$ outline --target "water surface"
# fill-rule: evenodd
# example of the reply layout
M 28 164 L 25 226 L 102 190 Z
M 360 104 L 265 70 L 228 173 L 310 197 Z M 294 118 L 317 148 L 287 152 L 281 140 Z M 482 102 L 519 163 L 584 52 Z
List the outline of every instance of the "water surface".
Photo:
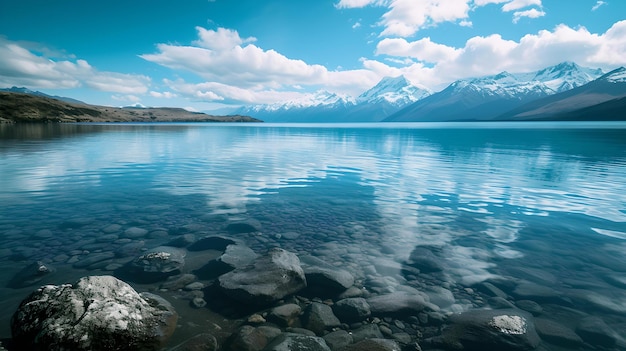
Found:
M 454 304 L 441 307 L 448 311 L 460 311 L 487 305 L 478 288 L 483 281 L 500 282 L 500 287 L 520 299 L 534 299 L 555 320 L 565 307 L 603 318 L 614 330 L 625 330 L 626 316 L 626 124 L 606 123 L 428 124 L 299 125 L 185 124 L 49 125 L 0 126 L 0 305 L 6 313 L 0 320 L 0 338 L 10 337 L 8 319 L 21 300 L 39 285 L 15 289 L 6 286 L 18 271 L 37 259 L 58 268 L 50 283 L 65 283 L 88 274 L 112 274 L 113 269 L 143 250 L 161 245 L 184 233 L 201 236 L 224 233 L 225 224 L 241 220 L 257 220 L 263 230 L 238 236 L 258 253 L 276 245 L 300 254 L 311 253 L 351 271 L 364 288 L 374 293 L 399 290 L 408 285 L 415 287 L 443 286 L 454 292 Z M 420 247 L 433 251 L 445 270 L 442 274 L 416 276 L 401 270 L 412 251 Z M 117 256 L 92 267 L 76 268 L 75 263 L 93 254 L 110 251 Z M 124 230 L 133 227 L 145 228 L 148 234 L 139 238 L 124 237 Z M 138 252 L 127 252 L 121 247 L 138 241 Z M 113 224 L 120 228 L 106 236 L 103 230 Z M 383 278 L 387 287 L 381 288 L 375 281 Z M 547 288 L 541 297 L 537 286 Z

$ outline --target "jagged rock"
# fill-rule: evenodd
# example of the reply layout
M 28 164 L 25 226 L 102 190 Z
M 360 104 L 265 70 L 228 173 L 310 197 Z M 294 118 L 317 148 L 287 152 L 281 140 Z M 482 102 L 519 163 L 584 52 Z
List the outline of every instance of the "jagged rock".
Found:
M 7 285 L 7 287 L 16 289 L 25 287 L 30 286 L 36 284 L 46 277 L 48 277 L 55 272 L 54 268 L 40 261 L 36 261 L 27 266 L 14 275 Z
M 301 262 L 307 281 L 309 289 L 312 289 L 314 294 L 319 295 L 319 293 L 326 295 L 338 294 L 353 286 L 354 282 L 354 277 L 348 272 L 337 267 L 331 265 L 315 257 L 308 255 L 300 257 Z
M 265 305 L 297 292 L 306 286 L 306 280 L 298 258 L 295 254 L 278 248 L 270 250 L 267 254 L 260 257 L 253 261 L 252 265 L 242 268 L 238 268 L 219 277 L 219 288 L 224 292 L 226 296 L 249 305 Z
M 364 298 L 348 298 L 337 301 L 332 307 L 335 314 L 340 320 L 349 323 L 358 322 L 368 318 L 371 314 L 370 306 Z
M 401 317 L 409 315 L 415 315 L 425 309 L 437 311 L 440 309 L 437 306 L 427 301 L 423 296 L 416 294 L 411 294 L 400 291 L 387 294 L 375 296 L 366 300 L 370 306 L 371 314 L 375 316 L 386 316 Z
M 116 350 L 120 349 L 131 350 L 156 350 L 163 346 L 176 327 L 177 315 L 170 303 L 155 295 L 146 293 L 139 294 L 127 284 L 111 276 L 91 276 L 80 279 L 76 284 L 50 285 L 41 287 L 21 303 L 11 320 L 12 338 L 19 350 Z
M 334 315 L 330 306 L 321 303 L 313 302 L 305 308 L 303 316 L 303 323 L 306 328 L 314 332 L 318 335 L 323 335 L 324 331 L 340 325 L 341 323 L 338 318 Z
M 199 277 L 202 279 L 212 279 L 238 268 L 243 268 L 251 264 L 258 256 L 253 250 L 245 246 L 232 244 L 227 246 L 223 254 L 205 265 L 194 272 Z
M 265 351 L 331 351 L 327 344 L 321 337 L 309 336 L 293 333 L 283 333 L 274 339 L 265 349 Z
M 374 338 L 372 339 L 367 339 L 363 340 L 351 345 L 341 348 L 340 351 L 401 351 L 401 349 L 397 342 L 392 340 L 379 338 Z
M 178 345 L 168 351 L 214 351 L 218 350 L 218 343 L 216 339 L 213 335 L 207 333 L 203 333 L 193 337 Z
M 220 251 L 224 251 L 228 245 L 236 244 L 236 241 L 229 238 L 224 237 L 220 236 L 211 236 L 205 237 L 200 239 L 188 247 L 187 250 L 192 251 L 216 250 Z
M 297 321 L 302 311 L 300 306 L 296 304 L 286 304 L 273 308 L 271 312 L 268 316 L 268 320 L 280 326 L 286 327 L 290 327 L 294 325 Z
M 526 351 L 535 349 L 540 344 L 540 339 L 535 329 L 532 317 L 529 313 L 518 310 L 472 310 L 450 316 L 451 325 L 445 329 L 440 340 L 445 347 L 455 349 L 461 347 L 467 350 L 499 350 Z

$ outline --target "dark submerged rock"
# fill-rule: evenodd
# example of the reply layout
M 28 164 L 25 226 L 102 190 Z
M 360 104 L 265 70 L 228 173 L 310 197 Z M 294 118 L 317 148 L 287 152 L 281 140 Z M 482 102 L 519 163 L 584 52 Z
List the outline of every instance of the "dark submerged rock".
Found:
M 318 335 L 323 335 L 324 331 L 340 325 L 341 323 L 337 317 L 333 313 L 331 307 L 322 303 L 313 302 L 309 305 L 306 308 L 303 315 L 303 323 L 306 328 L 314 332 Z
M 300 259 L 306 278 L 308 285 L 308 289 L 313 295 L 326 297 L 326 296 L 338 294 L 353 286 L 354 282 L 354 277 L 348 272 L 331 265 L 315 257 L 308 255 L 300 257 Z
M 203 333 L 193 337 L 178 345 L 168 351 L 214 351 L 218 350 L 218 343 L 216 339 L 213 335 L 207 333 Z
M 286 304 L 273 308 L 271 312 L 268 316 L 268 321 L 284 327 L 290 327 L 295 325 L 298 320 L 302 310 L 300 306 L 296 304 Z
M 120 349 L 131 350 L 156 350 L 163 346 L 176 327 L 177 315 L 171 304 L 154 294 L 139 294 L 127 284 L 111 276 L 89 276 L 81 279 L 74 284 L 42 286 L 21 303 L 11 320 L 11 326 L 13 341 L 20 350 L 116 350 Z
M 211 236 L 202 238 L 195 242 L 186 249 L 192 251 L 216 250 L 220 251 L 224 251 L 228 245 L 236 244 L 236 241 L 229 238 L 224 237 L 220 236 Z
M 401 351 L 401 348 L 397 342 L 392 340 L 379 338 L 374 338 L 372 339 L 367 339 L 363 340 L 351 345 L 341 348 L 340 351 Z
M 293 333 L 283 333 L 274 339 L 265 349 L 267 351 L 283 351 L 287 350 L 292 351 L 331 351 L 327 344 L 321 337 L 309 336 Z
M 423 296 L 415 294 L 411 294 L 406 292 L 394 292 L 389 294 L 379 295 L 366 300 L 370 306 L 371 314 L 375 316 L 383 316 L 402 317 L 411 315 L 415 315 L 425 309 L 434 310 L 440 310 L 437 306 L 427 302 Z
M 535 326 L 538 333 L 543 340 L 558 346 L 568 348 L 577 348 L 583 345 L 583 340 L 571 329 L 561 324 L 551 320 L 541 318 L 537 318 L 535 321 Z
M 439 340 L 443 346 L 449 349 L 457 349 L 461 347 L 465 350 L 501 350 L 522 351 L 533 350 L 540 344 L 540 339 L 535 329 L 531 314 L 518 310 L 472 310 L 463 313 L 450 316 L 449 320 L 452 324 L 444 332 Z
M 576 333 L 586 342 L 592 345 L 597 345 L 605 347 L 613 347 L 617 342 L 616 334 L 600 317 L 590 316 L 582 319 L 576 328 Z
M 295 254 L 281 249 L 276 248 L 271 250 L 266 254 L 253 261 L 252 265 L 234 270 L 219 277 L 219 287 L 224 294 L 230 298 L 249 305 L 265 305 L 297 292 L 306 286 L 306 280 L 298 258 Z
M 251 264 L 258 256 L 253 250 L 245 246 L 232 244 L 227 246 L 223 254 L 214 260 L 209 261 L 206 265 L 193 272 L 202 279 L 212 279 L 238 268 L 243 268 Z
M 350 323 L 361 321 L 369 317 L 371 314 L 370 306 L 364 298 L 347 298 L 337 301 L 332 307 L 335 314 L 340 320 L 345 322 Z
M 49 276 L 56 271 L 54 268 L 40 261 L 36 261 L 27 266 L 14 275 L 10 281 L 8 282 L 7 287 L 12 288 L 22 288 L 33 285 L 39 283 L 43 279 Z
M 258 327 L 254 327 L 246 325 L 239 328 L 230 338 L 227 349 L 231 351 L 261 351 L 276 337 L 281 334 L 280 329 L 268 326 Z
M 184 266 L 186 253 L 184 249 L 166 246 L 160 246 L 148 251 L 127 264 L 116 271 L 116 276 L 126 280 L 142 283 L 152 283 L 164 280 L 169 277 L 175 275 L 180 274 Z
M 419 269 L 420 272 L 425 273 L 429 273 L 440 272 L 444 270 L 444 267 L 441 262 L 441 259 L 436 256 L 433 252 L 440 249 L 436 247 L 417 246 L 412 252 L 407 260 L 406 265 Z

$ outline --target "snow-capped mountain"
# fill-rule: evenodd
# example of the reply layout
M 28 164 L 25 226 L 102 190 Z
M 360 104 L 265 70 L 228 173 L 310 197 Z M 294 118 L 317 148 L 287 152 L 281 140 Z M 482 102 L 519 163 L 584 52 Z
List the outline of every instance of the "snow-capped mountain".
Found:
M 376 104 L 381 103 L 386 103 L 400 107 L 404 106 L 422 99 L 431 94 L 429 90 L 425 88 L 416 86 L 412 84 L 403 76 L 396 77 L 385 77 L 376 85 L 356 98 L 358 103 L 372 103 Z
M 404 108 L 385 119 L 385 121 L 434 121 L 487 120 L 492 119 L 514 108 L 529 102 L 584 85 L 600 77 L 604 73 L 599 69 L 583 68 L 569 61 L 534 72 L 524 73 L 516 73 L 502 72 L 496 75 L 466 79 L 456 81 L 440 92 L 432 95 Z
M 429 90 L 411 84 L 404 76 L 397 77 L 385 77 L 379 83 L 356 98 L 337 94 L 322 90 L 316 92 L 295 100 L 271 104 L 247 106 L 234 112 L 238 114 L 251 115 L 268 122 L 375 122 L 380 121 L 392 113 L 397 111 L 403 107 L 429 95 Z

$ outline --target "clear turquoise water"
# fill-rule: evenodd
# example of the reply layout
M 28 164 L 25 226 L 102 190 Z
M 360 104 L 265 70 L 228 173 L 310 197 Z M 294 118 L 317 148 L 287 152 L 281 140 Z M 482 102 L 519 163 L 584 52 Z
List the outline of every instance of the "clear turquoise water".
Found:
M 374 268 L 400 266 L 417 246 L 435 247 L 446 273 L 437 278 L 454 292 L 487 280 L 505 279 L 509 285 L 528 283 L 550 288 L 551 295 L 539 303 L 549 311 L 555 294 L 567 302 L 567 308 L 600 316 L 617 331 L 626 324 L 626 124 L 531 124 L 464 124 L 264 125 L 183 124 L 53 125 L 0 126 L 0 302 L 5 315 L 0 321 L 0 338 L 9 338 L 8 319 L 21 299 L 37 286 L 16 289 L 5 286 L 19 270 L 38 259 L 59 269 L 51 282 L 58 283 L 89 274 L 111 274 L 105 266 L 77 269 L 71 264 L 95 252 L 115 251 L 117 256 L 106 264 L 124 263 L 133 257 L 118 254 L 119 248 L 133 240 L 140 240 L 144 249 L 160 245 L 183 233 L 202 235 L 223 234 L 224 224 L 234 220 L 258 220 L 263 230 L 242 237 L 250 247 L 259 252 L 276 245 L 298 253 L 309 252 L 348 269 L 366 286 Z M 120 225 L 119 238 L 127 227 L 142 227 L 151 233 L 140 239 L 103 239 L 102 229 L 112 224 Z M 400 272 L 387 272 L 390 289 L 416 279 Z M 457 295 L 453 312 L 481 304 Z

